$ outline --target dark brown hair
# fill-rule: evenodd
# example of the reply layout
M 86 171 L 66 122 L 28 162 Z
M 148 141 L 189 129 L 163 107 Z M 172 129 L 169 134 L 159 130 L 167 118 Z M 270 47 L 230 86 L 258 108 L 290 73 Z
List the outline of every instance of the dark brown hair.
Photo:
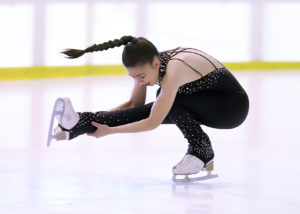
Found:
M 86 53 L 90 52 L 101 51 L 116 47 L 120 47 L 121 45 L 125 45 L 122 55 L 122 61 L 125 67 L 129 67 L 146 64 L 147 63 L 152 63 L 154 56 L 158 56 L 158 52 L 157 49 L 150 41 L 143 37 L 138 37 L 138 38 L 130 36 L 124 36 L 120 39 L 110 40 L 101 44 L 95 44 L 89 47 L 84 50 L 71 49 L 67 49 L 61 52 L 71 59 L 79 57 Z

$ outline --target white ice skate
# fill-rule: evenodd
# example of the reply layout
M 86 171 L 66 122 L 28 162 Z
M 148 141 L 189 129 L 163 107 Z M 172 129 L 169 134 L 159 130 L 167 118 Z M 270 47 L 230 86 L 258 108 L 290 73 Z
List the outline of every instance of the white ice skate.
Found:
M 49 147 L 52 139 L 61 140 L 65 140 L 69 139 L 68 132 L 62 130 L 59 126 L 54 129 L 53 128 L 55 118 L 59 124 L 66 129 L 70 129 L 72 128 L 78 123 L 79 119 L 79 114 L 74 110 L 71 102 L 69 98 L 57 98 L 54 105 L 49 129 L 48 136 L 47 146 Z
M 184 156 L 184 157 L 180 162 L 173 167 L 173 176 L 172 180 L 175 182 L 190 182 L 206 180 L 218 177 L 218 175 L 214 174 L 211 173 L 214 167 L 213 163 L 214 164 L 213 160 L 212 160 L 205 165 L 203 161 L 202 161 L 198 158 L 192 155 L 188 154 Z M 197 177 L 193 177 L 193 178 L 189 177 L 189 175 L 196 174 L 202 171 L 206 172 L 206 175 Z M 175 176 L 184 176 L 184 178 L 178 178 Z

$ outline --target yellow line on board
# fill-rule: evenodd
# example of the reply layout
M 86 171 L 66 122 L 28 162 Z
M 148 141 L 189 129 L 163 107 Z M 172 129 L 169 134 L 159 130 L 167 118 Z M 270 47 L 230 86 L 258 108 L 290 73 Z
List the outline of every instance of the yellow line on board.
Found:
M 250 70 L 254 71 L 254 70 L 258 71 L 263 70 L 300 70 L 300 62 L 271 62 L 257 61 L 254 61 L 250 62 L 228 62 L 223 64 L 229 69 L 232 70 L 240 70 L 238 71 L 245 70 Z
M 0 80 L 12 80 L 29 79 L 52 78 L 63 78 L 84 76 L 97 75 L 122 75 L 126 74 L 125 68 L 121 65 L 86 65 L 82 66 L 40 66 L 24 67 L 4 68 L 0 68 Z M 236 70 L 240 71 L 247 70 L 253 71 L 268 70 L 300 70 L 300 62 L 268 62 L 254 61 L 252 62 L 229 62 L 224 64 L 228 69 L 233 71 Z
M 126 74 L 125 68 L 121 65 L 87 65 L 83 66 L 58 66 L 54 67 L 50 66 L 36 66 L 30 67 L 8 68 L 0 68 L 0 80 L 12 80 L 29 79 L 52 78 L 56 78 L 77 77 L 81 76 L 100 75 L 119 75 Z

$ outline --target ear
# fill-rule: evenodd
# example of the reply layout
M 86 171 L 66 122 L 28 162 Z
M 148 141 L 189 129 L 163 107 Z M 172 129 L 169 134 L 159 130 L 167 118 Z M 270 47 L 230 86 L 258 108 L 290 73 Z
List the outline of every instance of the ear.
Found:
M 153 63 L 152 64 L 155 69 L 158 69 L 160 66 L 160 59 L 156 56 L 154 56 Z

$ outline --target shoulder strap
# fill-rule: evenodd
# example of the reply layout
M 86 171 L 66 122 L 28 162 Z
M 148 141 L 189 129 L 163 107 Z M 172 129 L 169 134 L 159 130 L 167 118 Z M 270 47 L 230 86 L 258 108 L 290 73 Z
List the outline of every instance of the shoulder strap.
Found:
M 208 58 L 207 57 L 203 55 L 192 51 L 187 51 L 190 50 L 200 51 L 194 48 L 183 48 L 179 49 L 181 48 L 179 47 L 176 48 L 168 51 L 166 52 L 169 52 L 171 58 L 179 53 L 183 52 L 186 53 L 193 53 L 198 55 L 204 58 L 216 69 L 217 69 L 216 65 Z M 223 64 L 219 62 L 219 61 L 215 59 L 216 61 L 222 65 L 223 65 Z

